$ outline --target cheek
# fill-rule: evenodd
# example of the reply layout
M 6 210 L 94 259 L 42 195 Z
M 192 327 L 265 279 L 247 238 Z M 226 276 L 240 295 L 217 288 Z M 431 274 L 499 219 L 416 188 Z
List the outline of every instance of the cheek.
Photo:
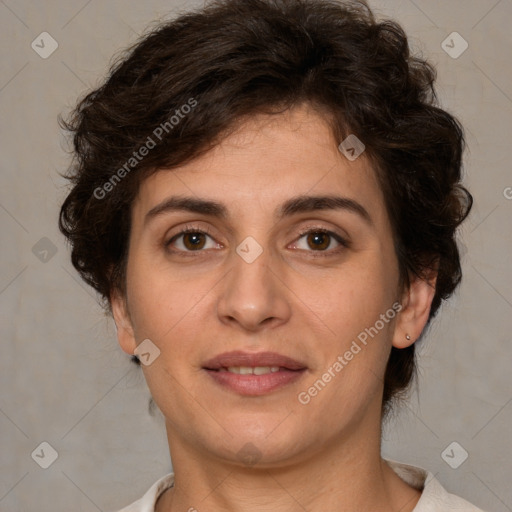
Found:
M 127 293 L 129 300 L 129 306 L 132 323 L 137 339 L 146 338 L 157 341 L 163 337 L 165 333 L 169 331 L 176 322 L 175 318 L 179 316 L 181 311 L 187 307 L 187 288 L 180 283 L 170 278 L 165 272 L 161 271 L 144 258 L 134 253 L 130 258 L 127 273 Z
M 351 265 L 340 269 L 340 271 L 332 275 L 329 287 L 328 298 L 325 302 L 326 308 L 330 318 L 336 323 L 342 332 L 352 331 L 353 327 L 363 329 L 374 323 L 393 303 L 397 297 L 395 292 L 398 278 L 391 258 L 385 258 L 382 252 L 378 248 L 370 250 L 354 259 Z
M 162 356 L 161 363 L 175 376 L 183 380 L 188 372 L 195 369 L 200 352 L 210 343 L 214 343 L 208 335 L 208 323 L 214 319 L 215 306 L 213 295 L 220 276 L 210 272 L 193 276 L 180 273 L 178 268 L 159 268 L 134 258 L 128 277 L 128 291 L 130 314 L 137 343 L 148 338 L 159 348 Z M 147 375 L 149 382 L 155 379 L 170 377 L 162 373 L 152 374 L 152 368 L 148 367 Z
M 339 378 L 333 378 L 333 394 L 339 398 L 343 396 L 345 400 L 357 402 L 361 397 L 374 393 L 383 377 L 390 349 L 393 329 L 396 313 L 392 307 L 397 299 L 395 291 L 397 276 L 380 250 L 376 249 L 368 252 L 348 269 L 339 273 L 331 283 L 331 292 L 326 301 L 323 319 L 329 328 L 328 342 L 324 346 L 324 368 L 320 368 L 321 373 L 336 365 L 331 371 Z M 351 396 L 347 400 L 347 393 Z
M 307 393 L 317 394 L 310 412 L 316 411 L 321 416 L 326 409 L 330 410 L 329 417 L 322 420 L 333 427 L 342 420 L 362 413 L 369 401 L 374 399 L 381 388 L 390 351 L 393 327 L 397 312 L 392 308 L 394 303 L 393 296 L 376 283 L 365 284 L 361 283 L 352 290 L 340 290 L 333 298 L 331 309 L 326 321 L 334 335 L 330 335 L 326 344 L 322 343 L 323 349 L 322 362 L 308 383 L 312 388 L 303 389 Z

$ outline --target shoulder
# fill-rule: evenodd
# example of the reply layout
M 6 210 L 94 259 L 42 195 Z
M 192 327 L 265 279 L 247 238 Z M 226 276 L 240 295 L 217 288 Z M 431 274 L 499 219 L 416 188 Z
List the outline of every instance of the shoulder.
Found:
M 431 472 L 419 467 L 406 464 L 390 460 L 386 460 L 387 464 L 394 470 L 397 475 L 410 485 L 422 491 L 421 496 L 413 512 L 485 512 L 482 510 L 461 497 L 448 492 L 434 476 Z
M 158 480 L 153 484 L 141 498 L 129 505 L 116 512 L 154 512 L 156 502 L 163 492 L 174 484 L 174 473 L 169 473 Z

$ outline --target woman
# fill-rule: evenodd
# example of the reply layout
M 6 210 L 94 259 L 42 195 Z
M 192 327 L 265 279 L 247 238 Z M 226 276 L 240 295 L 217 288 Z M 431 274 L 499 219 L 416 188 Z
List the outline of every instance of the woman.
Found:
M 74 134 L 76 158 L 67 175 L 74 185 L 61 210 L 60 228 L 72 244 L 72 261 L 82 277 L 102 295 L 105 308 L 113 315 L 121 348 L 139 360 L 153 399 L 164 416 L 174 472 L 159 479 L 143 497 L 122 512 L 359 510 L 400 511 L 480 510 L 447 492 L 430 472 L 380 457 L 381 424 L 395 402 L 407 391 L 415 371 L 414 349 L 443 301 L 451 295 L 462 278 L 455 231 L 471 210 L 472 196 L 460 183 L 464 136 L 459 121 L 436 105 L 433 67 L 410 53 L 404 32 L 394 21 L 377 21 L 363 3 L 322 0 L 222 0 L 157 27 L 116 62 L 103 86 L 85 96 L 64 126 Z

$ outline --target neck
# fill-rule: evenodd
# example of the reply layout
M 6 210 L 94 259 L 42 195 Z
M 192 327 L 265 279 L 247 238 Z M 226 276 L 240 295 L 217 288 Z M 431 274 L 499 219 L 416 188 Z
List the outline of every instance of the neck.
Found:
M 174 486 L 162 495 L 155 510 L 159 512 L 194 511 L 207 510 L 211 512 L 254 512 L 264 510 L 276 512 L 296 510 L 350 512 L 354 510 L 368 510 L 412 512 L 421 494 L 401 480 L 380 456 L 380 420 L 377 432 L 357 426 L 351 433 L 343 433 L 322 445 L 310 450 L 306 457 L 303 453 L 286 463 L 275 465 L 260 463 L 252 467 L 245 466 L 211 456 L 177 436 L 167 424 L 167 430 L 175 477 Z

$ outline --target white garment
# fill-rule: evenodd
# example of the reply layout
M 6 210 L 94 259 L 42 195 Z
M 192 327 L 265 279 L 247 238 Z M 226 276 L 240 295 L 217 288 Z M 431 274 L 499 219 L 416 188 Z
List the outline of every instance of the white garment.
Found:
M 462 498 L 447 492 L 431 472 L 422 468 L 386 459 L 388 464 L 403 481 L 423 492 L 413 512 L 484 512 Z M 143 497 L 118 512 L 154 512 L 157 499 L 165 490 L 173 485 L 174 477 L 174 473 L 170 473 L 153 484 Z

